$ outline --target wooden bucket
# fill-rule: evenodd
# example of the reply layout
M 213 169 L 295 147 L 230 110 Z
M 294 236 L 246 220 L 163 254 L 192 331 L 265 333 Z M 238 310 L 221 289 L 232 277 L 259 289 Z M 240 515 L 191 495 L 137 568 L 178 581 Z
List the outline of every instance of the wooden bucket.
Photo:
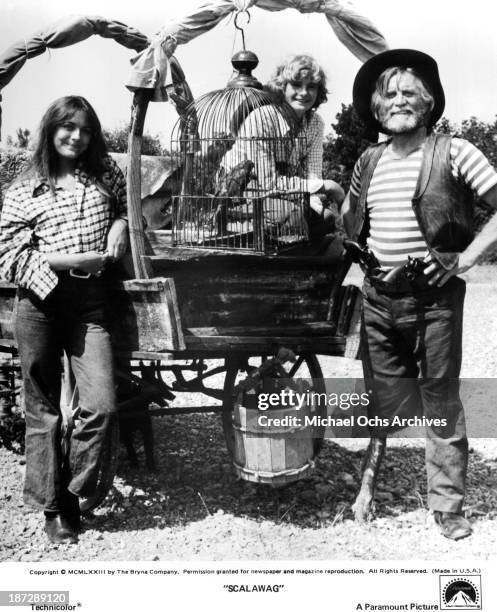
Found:
M 305 425 L 305 415 L 309 415 L 309 410 L 303 406 L 299 411 L 295 407 L 273 408 L 262 412 L 254 403 L 256 396 L 250 396 L 240 393 L 234 407 L 233 424 L 235 439 L 233 463 L 238 476 L 248 481 L 267 484 L 278 487 L 310 476 L 314 469 L 313 427 Z M 282 424 L 262 425 L 259 417 L 265 417 L 273 423 L 278 419 L 283 423 L 288 422 L 288 425 Z

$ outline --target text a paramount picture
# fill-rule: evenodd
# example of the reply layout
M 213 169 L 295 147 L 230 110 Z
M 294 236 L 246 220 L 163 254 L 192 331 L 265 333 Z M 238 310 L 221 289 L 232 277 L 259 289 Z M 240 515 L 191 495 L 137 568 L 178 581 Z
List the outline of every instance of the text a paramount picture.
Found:
M 399 3 L 389 0 L 193 0 L 175 1 L 53 0 L 49 3 L 5 0 L 0 8 L 0 607 L 36 610 L 165 610 L 178 601 L 188 609 L 212 604 L 220 610 L 284 607 L 290 611 L 317 605 L 338 611 L 496 610 L 497 528 L 497 129 L 494 76 L 497 63 L 496 10 L 490 0 Z

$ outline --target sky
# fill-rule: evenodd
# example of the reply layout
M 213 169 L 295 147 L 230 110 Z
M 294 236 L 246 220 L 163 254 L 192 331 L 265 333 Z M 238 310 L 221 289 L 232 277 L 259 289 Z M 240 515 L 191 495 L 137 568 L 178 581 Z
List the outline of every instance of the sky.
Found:
M 497 10 L 494 0 L 474 0 L 470 3 L 459 0 L 356 0 L 352 3 L 359 12 L 369 17 L 383 34 L 391 48 L 405 47 L 419 49 L 431 54 L 438 62 L 447 100 L 445 116 L 455 122 L 474 116 L 486 121 L 493 120 L 497 113 L 497 37 L 495 33 Z M 95 108 L 104 127 L 111 128 L 128 123 L 132 96 L 124 85 L 130 72 L 129 60 L 136 54 L 111 40 L 93 36 L 88 40 L 66 48 L 52 50 L 29 60 L 2 93 L 2 143 L 20 127 L 35 131 L 43 112 L 55 98 L 69 94 L 78 94 L 87 97 Z M 350 104 L 353 80 L 361 63 L 338 40 L 322 14 L 302 14 L 292 9 L 272 13 L 255 7 L 250 10 L 251 20 L 245 29 L 246 45 L 259 56 L 260 64 L 254 73 L 263 83 L 269 78 L 278 62 L 293 53 L 309 53 L 317 59 L 327 73 L 330 93 L 328 102 L 319 109 L 329 131 L 342 103 Z M 72 14 L 98 15 L 127 23 L 151 37 L 167 21 L 186 14 L 201 4 L 199 0 L 0 0 L 0 51 L 64 16 Z M 232 20 L 225 20 L 211 31 L 178 48 L 175 54 L 182 66 L 195 96 L 224 87 L 232 72 L 230 61 L 233 52 L 242 48 Z M 173 106 L 168 103 L 153 103 L 147 115 L 145 130 L 160 137 L 164 145 L 168 143 L 171 129 L 177 118 Z

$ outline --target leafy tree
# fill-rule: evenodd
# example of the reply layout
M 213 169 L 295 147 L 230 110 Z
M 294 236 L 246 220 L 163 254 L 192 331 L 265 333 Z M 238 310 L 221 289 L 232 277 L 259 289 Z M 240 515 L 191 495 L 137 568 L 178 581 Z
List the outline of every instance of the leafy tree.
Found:
M 437 123 L 434 128 L 434 132 L 438 134 L 446 134 L 454 136 L 461 137 L 461 134 L 457 125 L 449 121 L 446 117 L 442 117 Z
M 29 161 L 30 153 L 26 148 L 15 148 L 10 146 L 6 149 L 0 150 L 0 209 L 3 202 L 3 196 L 6 190 L 11 183 L 26 167 Z
M 103 129 L 104 137 L 110 152 L 126 153 L 128 145 L 129 129 L 128 125 L 124 124 L 112 129 Z M 167 150 L 162 147 L 159 137 L 157 135 L 153 136 L 144 133 L 142 141 L 142 154 L 147 155 L 163 155 L 167 153 Z
M 497 165 L 497 115 L 492 123 L 486 123 L 479 120 L 475 117 L 463 121 L 460 128 L 461 136 L 469 141 L 482 151 L 495 168 Z
M 327 136 L 324 144 L 323 167 L 323 177 L 335 180 L 340 183 L 346 191 L 349 186 L 352 173 L 355 163 L 363 151 L 373 142 L 377 141 L 377 133 L 368 128 L 358 116 L 352 104 L 346 105 L 342 103 L 341 110 L 336 116 L 336 123 L 332 124 L 334 133 Z
M 29 129 L 18 128 L 16 132 L 16 138 L 15 140 L 10 136 L 7 137 L 7 145 L 19 149 L 27 149 L 31 148 L 31 133 Z

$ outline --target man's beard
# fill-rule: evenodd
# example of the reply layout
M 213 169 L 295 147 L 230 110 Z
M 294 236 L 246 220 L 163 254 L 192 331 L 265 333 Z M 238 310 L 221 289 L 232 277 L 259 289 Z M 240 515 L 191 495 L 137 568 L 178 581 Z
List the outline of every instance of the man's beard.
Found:
M 419 113 L 412 113 L 408 114 L 395 114 L 382 122 L 383 127 L 391 134 L 406 134 L 417 131 L 421 126 L 422 128 L 425 124 L 424 116 Z

